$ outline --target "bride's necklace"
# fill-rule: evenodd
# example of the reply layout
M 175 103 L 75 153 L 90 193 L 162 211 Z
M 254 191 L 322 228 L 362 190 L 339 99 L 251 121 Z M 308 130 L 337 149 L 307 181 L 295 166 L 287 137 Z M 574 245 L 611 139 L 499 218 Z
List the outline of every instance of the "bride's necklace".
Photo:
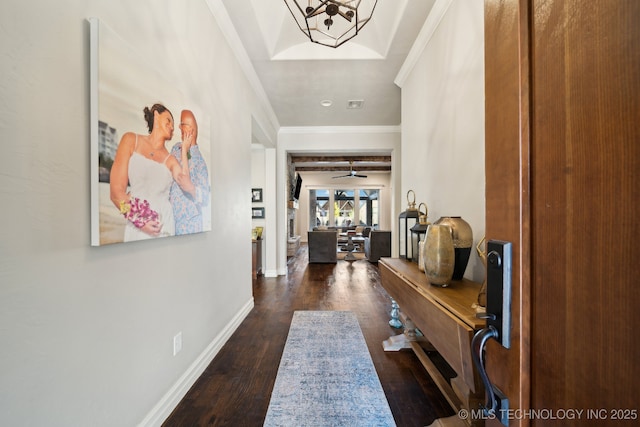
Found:
M 150 158 L 151 157 L 154 157 L 154 155 L 157 150 L 158 149 L 153 149 L 153 146 L 152 149 L 149 153 Z M 151 143 L 148 142 L 148 143 L 151 147 Z

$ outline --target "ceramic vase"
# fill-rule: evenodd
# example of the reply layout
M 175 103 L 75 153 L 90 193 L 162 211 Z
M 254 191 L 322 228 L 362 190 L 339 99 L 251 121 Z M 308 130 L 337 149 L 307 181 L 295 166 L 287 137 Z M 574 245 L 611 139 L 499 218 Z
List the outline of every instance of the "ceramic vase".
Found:
M 452 280 L 462 280 L 470 257 L 471 250 L 473 243 L 473 236 L 471 227 L 466 221 L 459 216 L 451 216 L 449 217 L 442 217 L 435 222 L 435 224 L 446 225 L 450 227 L 455 256 L 455 262 Z
M 425 240 L 423 240 L 419 242 L 419 248 L 418 267 L 419 271 L 423 272 L 425 271 L 424 266 L 424 258 L 425 244 Z
M 429 282 L 433 285 L 447 287 L 451 281 L 454 269 L 455 254 L 451 234 L 451 228 L 447 225 L 439 225 L 433 224 L 428 227 L 424 247 L 424 264 L 425 274 Z

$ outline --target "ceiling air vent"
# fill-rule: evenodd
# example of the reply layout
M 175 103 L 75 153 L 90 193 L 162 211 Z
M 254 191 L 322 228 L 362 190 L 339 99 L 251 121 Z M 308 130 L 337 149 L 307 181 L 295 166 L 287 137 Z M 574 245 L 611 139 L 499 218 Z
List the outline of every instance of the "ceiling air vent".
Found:
M 363 107 L 364 101 L 365 100 L 349 100 L 347 104 L 347 109 L 360 109 Z

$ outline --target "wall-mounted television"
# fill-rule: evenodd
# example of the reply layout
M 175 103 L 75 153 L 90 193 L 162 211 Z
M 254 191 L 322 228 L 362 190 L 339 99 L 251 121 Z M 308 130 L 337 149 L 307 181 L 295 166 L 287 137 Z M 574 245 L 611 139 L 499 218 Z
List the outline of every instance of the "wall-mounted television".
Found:
M 302 183 L 302 179 L 299 173 L 297 173 L 296 176 L 295 188 L 293 197 L 295 201 L 299 200 Z

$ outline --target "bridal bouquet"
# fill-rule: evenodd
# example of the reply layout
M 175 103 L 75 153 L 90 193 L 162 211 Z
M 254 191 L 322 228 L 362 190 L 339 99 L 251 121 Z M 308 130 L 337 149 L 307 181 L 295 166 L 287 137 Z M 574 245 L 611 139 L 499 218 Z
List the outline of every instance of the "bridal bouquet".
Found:
M 131 197 L 128 202 L 124 201 L 120 201 L 120 211 L 126 219 L 132 222 L 137 228 L 141 228 L 150 221 L 157 221 L 159 217 L 157 212 L 150 208 L 150 203 L 146 200 L 141 200 L 136 197 Z

